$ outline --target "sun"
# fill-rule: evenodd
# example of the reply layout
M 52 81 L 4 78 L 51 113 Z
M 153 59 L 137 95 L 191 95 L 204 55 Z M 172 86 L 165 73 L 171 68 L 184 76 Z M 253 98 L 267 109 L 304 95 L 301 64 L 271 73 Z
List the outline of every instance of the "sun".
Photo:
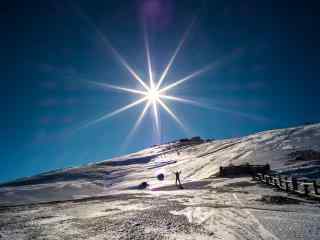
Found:
M 147 93 L 147 97 L 149 101 L 149 102 L 153 103 L 157 103 L 159 101 L 160 93 L 157 89 L 153 87 L 154 88 L 150 88 L 150 89 Z
M 136 73 L 129 64 L 111 44 L 109 40 L 100 32 L 98 32 L 101 38 L 108 48 L 125 69 L 130 73 L 134 80 L 140 83 L 142 90 L 135 89 L 106 83 L 89 81 L 89 83 L 94 84 L 100 87 L 114 89 L 139 96 L 137 100 L 114 111 L 103 115 L 95 120 L 89 122 L 84 126 L 88 126 L 110 118 L 136 106 L 145 103 L 144 107 L 128 136 L 131 136 L 136 130 L 141 123 L 145 115 L 149 109 L 153 112 L 155 126 L 156 126 L 157 135 L 160 136 L 159 111 L 162 109 L 173 118 L 174 121 L 184 130 L 186 130 L 185 126 L 167 104 L 167 101 L 175 101 L 199 106 L 199 104 L 191 100 L 175 96 L 168 95 L 168 92 L 172 89 L 189 80 L 196 77 L 209 70 L 215 65 L 211 63 L 174 82 L 163 87 L 163 83 L 172 67 L 174 61 L 187 38 L 194 23 L 194 19 L 179 42 L 168 63 L 165 67 L 162 73 L 158 79 L 154 79 L 153 69 L 152 65 L 148 35 L 145 26 L 144 31 L 144 40 L 148 78 L 144 79 Z

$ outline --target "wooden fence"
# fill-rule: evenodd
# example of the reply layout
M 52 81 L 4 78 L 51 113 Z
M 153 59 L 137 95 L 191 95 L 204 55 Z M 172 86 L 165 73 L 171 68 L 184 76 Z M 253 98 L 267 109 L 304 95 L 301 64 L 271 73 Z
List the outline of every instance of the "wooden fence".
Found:
M 320 200 L 320 185 L 317 180 L 310 181 L 304 180 L 299 180 L 299 179 L 295 177 L 291 177 L 280 175 L 273 175 L 261 173 L 257 173 L 254 177 L 254 179 L 264 183 L 268 185 L 276 187 L 287 192 L 294 193 L 310 197 L 314 197 Z

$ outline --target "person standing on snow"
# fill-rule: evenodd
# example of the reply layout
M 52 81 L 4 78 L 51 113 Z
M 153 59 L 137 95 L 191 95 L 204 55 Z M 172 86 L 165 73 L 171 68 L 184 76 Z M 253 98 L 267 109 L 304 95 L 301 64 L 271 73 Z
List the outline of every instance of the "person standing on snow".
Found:
M 173 173 L 175 173 L 176 181 L 175 179 L 175 184 L 177 187 L 179 183 L 179 188 L 182 189 L 183 189 L 180 179 L 180 177 L 181 171 L 177 171 Z

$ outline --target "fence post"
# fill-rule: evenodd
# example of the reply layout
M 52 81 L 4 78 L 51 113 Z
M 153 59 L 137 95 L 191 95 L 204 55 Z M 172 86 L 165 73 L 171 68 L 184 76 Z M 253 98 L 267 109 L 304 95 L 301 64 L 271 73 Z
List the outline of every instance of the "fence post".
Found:
M 274 186 L 278 187 L 277 177 L 276 179 L 276 177 L 272 177 Z
M 289 187 L 288 178 L 289 177 L 285 176 L 285 189 L 288 193 L 289 190 Z
M 319 195 L 318 188 L 318 186 L 316 180 L 313 180 L 314 191 L 316 195 Z
M 275 184 L 274 183 L 273 178 L 273 176 L 270 176 L 269 179 L 270 186 L 271 185 Z
M 303 185 L 304 187 L 304 191 L 305 195 L 309 195 L 309 187 L 308 189 L 309 185 L 305 184 Z M 305 180 L 304 183 L 307 183 Z
M 268 185 L 272 185 L 272 179 L 270 175 L 268 175 Z
M 294 191 L 297 191 L 298 189 L 298 181 L 296 177 L 292 177 L 292 186 Z
M 282 183 L 282 179 L 280 174 L 278 177 L 278 179 L 280 188 L 282 188 L 283 184 Z

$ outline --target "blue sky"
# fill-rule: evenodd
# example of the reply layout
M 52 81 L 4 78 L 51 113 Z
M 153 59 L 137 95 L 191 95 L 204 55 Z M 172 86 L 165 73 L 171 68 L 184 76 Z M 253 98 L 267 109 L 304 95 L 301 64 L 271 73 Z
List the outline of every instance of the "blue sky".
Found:
M 172 95 L 185 97 L 206 104 L 207 109 L 168 101 L 169 106 L 192 132 L 187 134 L 181 130 L 168 114 L 160 111 L 162 142 L 194 135 L 218 139 L 242 136 L 259 131 L 298 125 L 308 122 L 320 122 L 319 105 L 319 34 L 317 30 L 319 19 L 316 12 L 320 8 L 315 4 L 290 1 L 209 1 L 137 0 L 133 1 L 29 1 L 25 3 L 13 1 L 4 6 L 1 16 L 2 29 L 1 78 L 1 100 L 2 116 L 0 120 L 1 182 L 54 169 L 85 164 L 145 148 L 155 143 L 153 117 L 148 113 L 133 140 L 123 147 L 124 141 L 142 109 L 142 105 L 86 128 L 80 128 L 84 124 L 135 100 L 136 96 L 96 87 L 86 81 L 94 81 L 139 88 L 139 84 L 128 73 L 105 45 L 97 31 L 101 32 L 144 79 L 148 77 L 143 38 L 143 25 L 147 24 L 155 76 L 159 77 L 186 29 L 195 16 L 196 20 L 164 83 L 168 84 L 187 75 L 211 62 L 218 62 L 218 67 L 182 84 L 172 91 Z

